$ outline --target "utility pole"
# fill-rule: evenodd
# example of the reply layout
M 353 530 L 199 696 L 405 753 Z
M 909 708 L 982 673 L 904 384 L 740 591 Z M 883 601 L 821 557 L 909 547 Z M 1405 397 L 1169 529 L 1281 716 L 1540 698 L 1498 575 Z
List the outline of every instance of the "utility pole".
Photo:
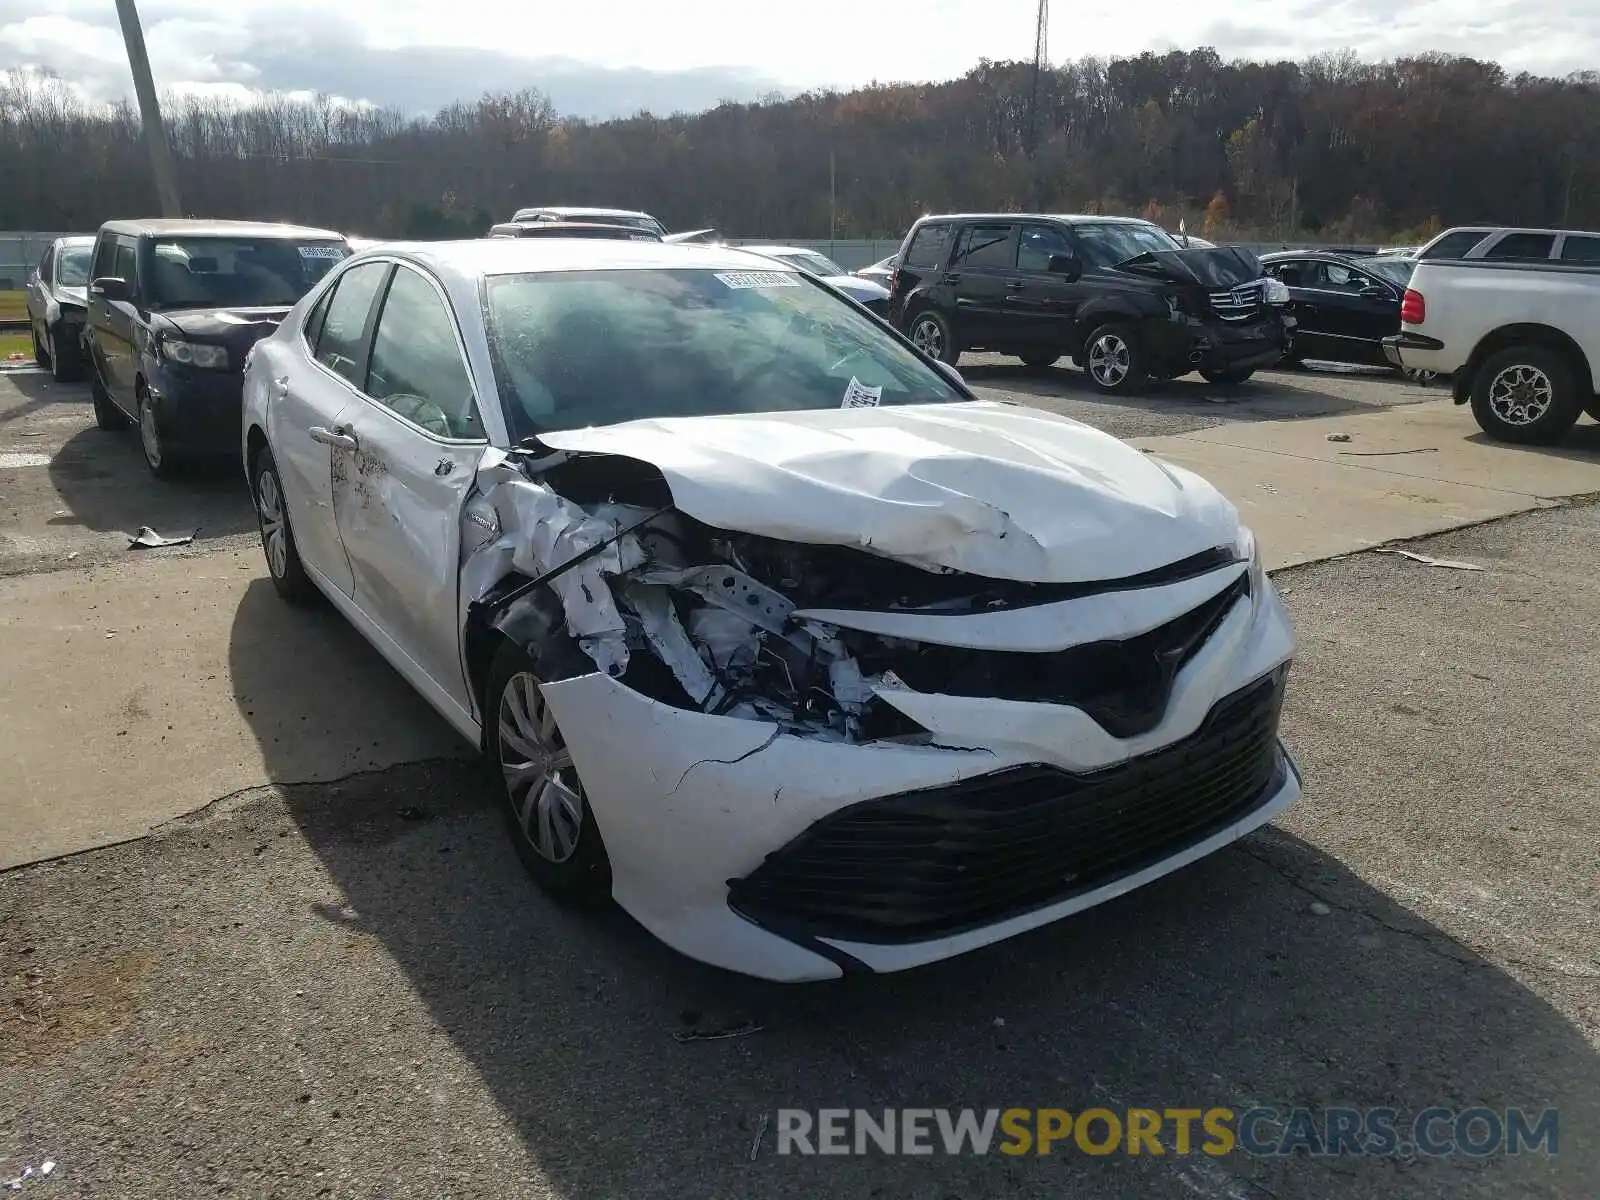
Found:
M 1042 182 L 1039 178 L 1035 159 L 1037 144 L 1037 112 L 1042 70 L 1048 56 L 1048 0 L 1038 0 L 1034 50 L 1030 94 L 1027 110 L 1027 124 L 1025 153 L 1032 179 L 1033 203 L 1034 208 L 1042 207 Z
M 162 216 L 179 219 L 184 215 L 180 200 L 172 157 L 160 111 L 139 18 L 134 0 L 115 0 L 129 61 Z
M 834 150 L 830 148 L 829 164 L 830 170 L 830 257 L 836 253 L 835 244 L 837 236 L 837 220 L 836 159 Z

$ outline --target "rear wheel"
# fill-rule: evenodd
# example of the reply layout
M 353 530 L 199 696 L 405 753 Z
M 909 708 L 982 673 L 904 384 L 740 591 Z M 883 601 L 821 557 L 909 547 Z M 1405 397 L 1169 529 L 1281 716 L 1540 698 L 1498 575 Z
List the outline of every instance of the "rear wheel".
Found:
M 930 357 L 954 366 L 961 353 L 955 345 L 950 323 L 936 311 L 928 310 L 918 314 L 911 322 L 908 332 L 909 338 L 918 349 Z
M 273 584 L 280 597 L 294 604 L 303 604 L 315 599 L 316 589 L 305 572 L 290 525 L 281 479 L 270 450 L 263 448 L 256 457 L 252 469 L 252 487 L 263 549 Z
M 1249 380 L 1255 373 L 1253 369 L 1212 370 L 1201 370 L 1201 375 L 1207 382 L 1218 385 L 1229 386 L 1239 385 Z
M 508 640 L 500 649 L 492 665 L 486 699 L 486 749 L 497 772 L 508 828 L 519 857 L 540 888 L 556 900 L 583 905 L 600 904 L 611 896 L 611 873 L 609 859 L 582 782 L 554 714 L 542 695 L 543 680 L 584 669 L 574 659 L 580 652 L 564 643 L 552 644 L 537 663 L 528 652 Z
M 1524 345 L 1507 348 L 1487 358 L 1476 374 L 1471 387 L 1471 408 L 1481 429 L 1493 439 L 1522 444 L 1549 444 L 1560 440 L 1575 423 L 1584 405 L 1567 360 L 1556 351 L 1542 345 Z
M 76 343 L 63 327 L 57 326 L 50 329 L 47 335 L 47 345 L 53 379 L 57 382 L 72 382 L 80 379 L 81 351 Z
M 1141 390 L 1147 378 L 1143 351 L 1136 333 L 1127 324 L 1107 323 L 1094 329 L 1086 340 L 1082 360 L 1085 373 L 1093 386 L 1102 393 L 1120 395 L 1131 394 Z
M 90 370 L 91 396 L 97 427 L 107 431 L 116 431 L 125 428 L 128 422 L 123 412 L 114 405 L 100 379 L 98 371 L 91 366 Z

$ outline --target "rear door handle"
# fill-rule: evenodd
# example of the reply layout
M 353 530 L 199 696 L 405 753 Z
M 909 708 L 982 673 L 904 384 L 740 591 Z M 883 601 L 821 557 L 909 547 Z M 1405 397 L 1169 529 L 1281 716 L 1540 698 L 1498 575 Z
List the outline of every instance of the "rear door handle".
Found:
M 347 450 L 353 451 L 358 448 L 358 441 L 355 436 L 347 432 L 345 427 L 336 427 L 332 430 L 321 426 L 313 426 L 308 429 L 309 435 L 313 441 Z

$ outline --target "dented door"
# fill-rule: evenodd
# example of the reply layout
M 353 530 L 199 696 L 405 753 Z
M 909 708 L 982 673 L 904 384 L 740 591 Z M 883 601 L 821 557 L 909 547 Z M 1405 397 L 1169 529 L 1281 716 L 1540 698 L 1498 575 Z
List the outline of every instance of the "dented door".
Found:
M 332 447 L 332 487 L 338 531 L 353 573 L 355 602 L 437 685 L 470 711 L 458 637 L 457 596 L 460 526 L 465 497 L 487 445 L 455 322 L 441 291 L 417 271 L 398 266 L 382 304 L 369 356 L 362 398 L 340 415 L 339 442 Z

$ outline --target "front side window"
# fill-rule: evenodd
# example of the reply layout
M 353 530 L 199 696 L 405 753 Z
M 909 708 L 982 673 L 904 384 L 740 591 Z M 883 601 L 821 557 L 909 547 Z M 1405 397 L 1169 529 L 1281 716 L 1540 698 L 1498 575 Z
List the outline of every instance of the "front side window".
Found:
M 57 285 L 64 287 L 86 287 L 89 281 L 90 262 L 93 250 L 91 246 L 62 247 L 57 259 L 56 268 Z
M 1050 258 L 1054 255 L 1070 255 L 1073 251 L 1065 233 L 1056 227 L 1043 225 L 1023 226 L 1019 239 L 1016 260 L 1016 266 L 1019 271 L 1048 272 Z
M 315 359 L 357 387 L 361 386 L 360 370 L 363 354 L 363 336 L 374 298 L 390 266 L 385 261 L 355 265 L 334 283 L 332 297 L 327 303 L 326 312 L 316 336 L 314 353 Z
M 1178 242 L 1158 227 L 1133 224 L 1079 224 L 1073 228 L 1085 263 L 1100 268 L 1110 268 L 1146 253 L 1182 250 Z
M 48 283 L 50 279 L 52 265 L 56 249 L 52 246 L 46 249 L 37 268 L 37 273 L 41 281 Z
M 414 424 L 440 437 L 462 439 L 483 437 L 469 374 L 462 358 L 453 317 L 441 296 L 427 280 L 410 268 L 400 267 L 396 272 L 380 311 L 367 373 L 366 394 Z
M 150 299 L 153 306 L 168 308 L 205 307 L 287 307 L 294 304 L 335 265 L 350 253 L 344 242 L 265 238 L 192 237 L 155 239 L 149 257 L 151 268 Z
M 951 382 L 849 301 L 836 297 L 795 271 L 676 269 L 536 273 L 492 276 L 484 284 L 489 336 L 500 395 L 513 441 L 544 432 L 642 419 L 841 408 L 849 397 L 852 404 L 894 405 L 956 402 L 967 398 Z

